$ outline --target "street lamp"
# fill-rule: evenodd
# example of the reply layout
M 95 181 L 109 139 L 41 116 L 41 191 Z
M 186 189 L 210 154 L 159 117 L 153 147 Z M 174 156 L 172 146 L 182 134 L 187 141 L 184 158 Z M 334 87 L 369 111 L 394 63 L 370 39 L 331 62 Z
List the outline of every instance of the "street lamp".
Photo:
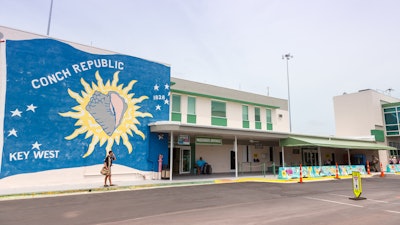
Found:
M 52 15 L 53 4 L 53 0 L 51 0 L 50 10 L 49 15 L 48 23 L 47 32 L 47 36 L 49 36 L 50 30 L 51 21 Z
M 293 56 L 289 53 L 282 56 L 282 59 L 286 59 L 287 73 L 287 79 L 288 101 L 288 106 L 289 118 L 289 122 L 290 134 L 292 131 L 291 113 L 290 100 L 290 89 L 289 72 L 289 59 L 293 58 Z

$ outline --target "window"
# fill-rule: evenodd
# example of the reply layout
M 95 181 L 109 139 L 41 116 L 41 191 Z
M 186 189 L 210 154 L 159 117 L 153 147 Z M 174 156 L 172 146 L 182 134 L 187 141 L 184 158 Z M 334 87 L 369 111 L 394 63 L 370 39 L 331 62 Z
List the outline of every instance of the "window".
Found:
M 400 113 L 400 107 L 389 107 L 383 109 L 384 113 L 384 117 L 386 129 L 386 135 L 399 135 L 399 130 L 400 121 L 399 123 Z
M 226 111 L 226 104 L 225 102 L 215 101 L 211 101 L 211 117 L 212 115 L 211 121 L 211 125 L 220 126 L 227 126 Z
M 176 112 L 180 113 L 181 111 L 181 97 L 182 96 L 178 95 L 173 94 L 172 97 L 172 112 Z
M 248 106 L 244 105 L 242 107 L 242 119 L 243 121 L 247 121 L 249 120 L 248 115 Z
M 242 127 L 244 128 L 248 128 L 250 127 L 248 113 L 248 106 L 244 105 L 242 105 Z
M 212 117 L 220 117 L 225 118 L 226 116 L 226 104 L 225 102 L 213 101 L 212 102 L 212 108 L 211 106 L 212 113 Z
M 256 122 L 260 122 L 261 121 L 260 112 L 260 108 L 256 107 L 255 110 L 255 120 Z
M 256 107 L 254 108 L 255 112 L 255 128 L 257 129 L 261 129 L 262 125 L 261 124 L 261 117 L 260 108 Z
M 272 121 L 272 114 L 271 109 L 266 109 L 266 124 L 267 130 L 273 130 Z
M 196 113 L 196 98 L 192 97 L 189 96 L 188 99 L 188 105 L 187 114 L 191 115 L 195 115 Z
M 181 97 L 182 96 L 173 94 L 172 97 L 172 106 L 171 119 L 172 121 L 176 121 L 180 122 L 182 118 L 181 111 Z
M 389 146 L 397 148 L 397 150 L 390 150 L 390 156 L 396 156 L 399 160 L 400 154 L 400 143 L 398 142 L 389 142 Z
M 188 96 L 187 115 L 187 123 L 197 124 L 196 123 L 197 120 L 196 115 L 196 99 L 197 98 Z

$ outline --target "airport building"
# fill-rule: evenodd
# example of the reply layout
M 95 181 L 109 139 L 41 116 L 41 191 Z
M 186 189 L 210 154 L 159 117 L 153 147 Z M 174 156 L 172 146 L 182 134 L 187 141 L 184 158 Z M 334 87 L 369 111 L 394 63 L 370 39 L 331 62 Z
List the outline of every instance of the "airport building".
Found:
M 287 100 L 171 77 L 169 65 L 49 37 L 0 26 L 2 37 L 0 44 L 0 103 L 2 107 L 0 113 L 0 183 L 5 180 L 39 176 L 52 182 L 61 182 L 56 177 L 85 180 L 98 179 L 100 168 L 108 151 L 112 150 L 117 156 L 112 175 L 133 179 L 171 179 L 175 176 L 183 176 L 197 173 L 196 162 L 201 156 L 212 166 L 212 173 L 226 173 L 236 177 L 243 173 L 279 173 L 279 178 L 286 179 L 298 176 L 300 164 L 309 172 L 308 176 L 331 176 L 336 163 L 341 166 L 340 171 L 344 174 L 357 170 L 365 173 L 365 161 L 377 154 L 386 167 L 388 156 L 398 153 L 399 100 L 376 92 L 380 100 L 373 98 L 370 112 L 365 109 L 363 99 L 349 99 L 353 94 L 334 97 L 337 136 L 321 136 L 291 133 Z M 361 112 L 365 120 L 349 121 L 352 116 L 356 117 Z

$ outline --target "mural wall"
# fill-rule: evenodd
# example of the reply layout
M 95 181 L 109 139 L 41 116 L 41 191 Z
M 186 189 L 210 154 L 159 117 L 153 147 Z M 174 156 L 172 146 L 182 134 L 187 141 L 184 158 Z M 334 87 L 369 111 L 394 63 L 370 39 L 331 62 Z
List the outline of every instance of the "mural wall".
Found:
M 80 51 L 65 43 L 50 39 L 17 40 L 6 40 L 6 85 L 3 136 L 3 144 L 0 148 L 1 163 L 0 168 L 0 178 L 18 174 L 65 168 L 71 168 L 101 164 L 108 151 L 113 150 L 117 157 L 116 163 L 143 171 L 156 171 L 158 154 L 168 155 L 168 135 L 150 133 L 148 123 L 169 119 L 170 68 L 164 65 L 125 55 L 98 55 Z

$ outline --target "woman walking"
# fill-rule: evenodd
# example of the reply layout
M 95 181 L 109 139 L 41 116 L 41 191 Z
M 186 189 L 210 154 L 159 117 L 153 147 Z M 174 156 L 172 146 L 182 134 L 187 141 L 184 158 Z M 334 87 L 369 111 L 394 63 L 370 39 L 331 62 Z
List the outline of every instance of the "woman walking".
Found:
M 116 160 L 116 158 L 113 152 L 111 151 L 110 150 L 104 161 L 104 166 L 108 171 L 109 172 L 105 175 L 104 186 L 104 187 L 108 187 L 107 182 L 107 178 L 109 181 L 110 186 L 115 186 L 112 184 L 111 177 L 111 167 L 114 160 Z

